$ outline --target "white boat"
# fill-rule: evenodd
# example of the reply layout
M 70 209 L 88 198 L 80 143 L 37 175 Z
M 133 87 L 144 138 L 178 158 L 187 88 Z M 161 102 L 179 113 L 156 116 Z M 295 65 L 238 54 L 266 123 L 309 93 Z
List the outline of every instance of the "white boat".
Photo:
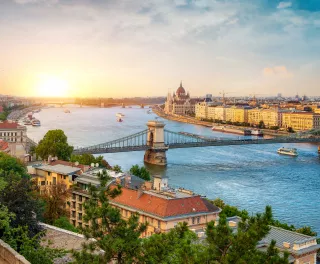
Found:
M 287 148 L 281 147 L 283 148 L 279 148 L 277 152 L 280 154 L 292 156 L 298 156 L 298 154 L 297 149 L 293 148 Z
M 41 126 L 41 124 L 39 120 L 37 119 L 33 119 L 31 122 L 32 126 Z
M 65 113 L 71 113 L 69 109 L 65 109 L 64 112 Z
M 251 135 L 256 136 L 263 136 L 263 131 L 262 131 L 258 129 L 259 130 L 251 130 Z
M 119 118 L 121 118 L 125 116 L 125 115 L 121 113 L 117 113 L 116 116 Z
M 148 109 L 147 114 L 151 114 L 152 112 L 153 111 L 149 110 Z
M 123 122 L 123 121 L 120 116 L 119 118 L 118 116 L 117 121 L 118 122 Z
M 32 125 L 32 121 L 31 123 L 30 119 L 25 119 L 23 122 L 24 125 Z

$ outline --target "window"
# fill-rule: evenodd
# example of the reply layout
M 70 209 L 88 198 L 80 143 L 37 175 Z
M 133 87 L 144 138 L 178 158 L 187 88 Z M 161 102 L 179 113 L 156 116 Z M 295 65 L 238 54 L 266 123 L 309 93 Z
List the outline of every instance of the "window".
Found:
M 82 211 L 82 204 L 79 204 L 79 210 Z
M 53 185 L 56 185 L 56 177 L 53 177 Z
M 199 225 L 200 221 L 200 217 L 197 217 L 197 222 Z
M 78 223 L 78 226 L 81 227 L 82 227 L 82 223 Z
M 79 196 L 78 198 L 79 202 L 82 202 L 82 196 Z
M 75 200 L 76 200 L 76 194 L 73 193 L 72 195 L 72 199 Z
M 82 218 L 82 213 L 78 213 L 78 220 L 80 220 L 81 222 Z
M 195 222 L 195 217 L 192 217 L 192 223 L 194 226 Z
M 158 228 L 161 228 L 161 223 L 159 219 L 158 222 Z
M 74 220 L 72 220 L 73 227 L 74 226 L 76 225 L 76 221 Z
M 76 207 L 76 202 L 72 202 L 72 208 L 75 209 Z
M 76 216 L 76 215 L 75 211 L 72 211 L 72 217 L 75 218 Z
M 51 172 L 48 172 L 48 176 L 51 176 Z

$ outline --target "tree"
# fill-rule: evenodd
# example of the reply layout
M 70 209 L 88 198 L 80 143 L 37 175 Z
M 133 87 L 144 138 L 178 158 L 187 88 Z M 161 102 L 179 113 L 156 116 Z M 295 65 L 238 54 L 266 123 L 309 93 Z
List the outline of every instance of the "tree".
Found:
M 287 132 L 292 133 L 294 133 L 295 132 L 292 127 L 288 127 L 287 130 Z
M 151 177 L 149 171 L 143 166 L 139 167 L 138 165 L 135 165 L 130 168 L 130 173 L 133 174 L 133 175 L 138 177 L 147 181 L 150 181 L 151 179 Z
M 22 179 L 17 181 L 15 178 L 10 178 L 5 189 L 0 192 L 0 203 L 8 208 L 8 211 L 14 214 L 15 216 L 10 223 L 10 228 L 16 228 L 20 226 L 28 226 L 29 234 L 31 238 L 43 230 L 38 222 L 41 220 L 42 210 L 40 202 L 36 194 L 34 186 L 32 182 L 26 179 Z
M 262 240 L 268 233 L 270 229 L 269 225 L 272 219 L 272 214 L 271 207 L 267 206 L 265 212 L 265 213 L 254 216 L 243 216 L 238 225 L 237 231 L 233 232 L 229 226 L 225 215 L 221 215 L 218 225 L 216 227 L 213 221 L 207 225 L 206 234 L 206 242 L 208 246 L 207 257 L 208 263 L 246 263 L 250 264 L 261 263 L 274 263 L 283 264 L 288 263 L 288 253 L 284 253 L 283 259 L 278 254 L 278 252 L 275 248 L 275 242 L 271 243 L 266 252 L 259 251 L 257 248 L 258 242 Z
M 89 241 L 83 245 L 82 251 L 72 253 L 77 263 L 110 263 L 112 260 L 119 264 L 128 263 L 136 263 L 142 255 L 141 241 L 140 236 L 146 229 L 146 224 L 139 224 L 137 214 L 132 214 L 128 221 L 121 218 L 120 211 L 109 204 L 109 199 L 118 196 L 121 192 L 121 186 L 117 186 L 111 187 L 106 184 L 110 181 L 110 178 L 104 170 L 99 176 L 100 180 L 100 187 L 90 186 L 89 189 L 89 193 L 91 198 L 84 203 L 84 208 L 86 213 L 84 217 L 85 222 L 90 223 L 89 227 L 82 230 L 87 238 L 95 238 L 95 241 Z M 97 250 L 103 250 L 103 251 L 96 255 Z
M 67 230 L 78 233 L 79 231 L 76 227 L 72 225 L 67 217 L 63 216 L 59 218 L 54 221 L 53 224 L 54 226 Z
M 0 238 L 1 238 L 4 232 L 8 227 L 9 229 L 11 219 L 14 218 L 15 215 L 14 214 L 9 212 L 7 207 L 1 204 L 0 205 Z
M 53 222 L 63 216 L 68 216 L 68 211 L 66 207 L 66 202 L 70 195 L 70 191 L 68 190 L 66 185 L 58 183 L 58 184 L 53 185 L 49 186 L 48 185 L 41 195 L 41 198 L 44 200 L 45 204 L 44 218 L 47 223 L 51 224 L 55 223 Z
M 44 137 L 39 143 L 35 150 L 37 156 L 41 157 L 43 159 L 48 159 L 49 156 L 57 156 L 59 159 L 68 161 L 70 158 L 73 151 L 73 147 L 69 145 L 67 141 L 67 137 L 62 130 L 58 129 L 59 130 L 50 130 L 46 133 Z
M 1 152 L 0 153 L 0 177 L 4 178 L 6 181 L 6 179 L 9 175 L 10 174 L 14 174 L 18 176 L 20 177 L 18 178 L 29 178 L 26 168 L 22 162 L 16 158 L 9 155 L 5 153 Z
M 203 258 L 205 251 L 205 245 L 199 243 L 198 239 L 195 233 L 189 230 L 186 223 L 179 223 L 176 227 L 172 229 L 167 233 L 155 234 L 148 238 L 143 240 L 143 257 L 144 255 L 143 263 L 154 264 L 161 263 L 165 264 L 196 263 L 206 263 Z
M 258 128 L 263 129 L 265 129 L 265 126 L 264 121 L 261 120 L 258 125 Z
M 112 170 L 116 172 L 121 173 L 122 171 L 122 170 L 121 166 L 117 165 L 116 165 L 112 167 Z
M 7 229 L 2 239 L 7 243 L 15 250 L 22 255 L 29 261 L 32 263 L 50 264 L 54 264 L 54 259 L 64 256 L 66 252 L 64 250 L 56 249 L 52 249 L 47 246 L 41 246 L 40 241 L 41 243 L 41 236 L 45 235 L 42 232 L 30 238 L 27 226 L 24 227 L 20 226 L 16 228 Z

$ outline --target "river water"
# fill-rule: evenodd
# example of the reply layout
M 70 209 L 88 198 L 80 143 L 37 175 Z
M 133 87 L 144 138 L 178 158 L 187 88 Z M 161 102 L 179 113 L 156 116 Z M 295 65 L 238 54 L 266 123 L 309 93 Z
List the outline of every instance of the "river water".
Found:
M 175 187 L 184 187 L 212 199 L 219 197 L 229 204 L 235 205 L 252 213 L 263 211 L 266 205 L 271 205 L 275 216 L 278 219 L 297 226 L 310 225 L 320 234 L 320 204 L 319 200 L 320 192 L 320 161 L 316 145 L 310 144 L 273 144 L 269 145 L 259 145 L 212 147 L 181 149 L 174 149 L 167 152 L 168 165 L 165 169 L 154 166 L 148 166 L 152 173 L 167 176 L 171 185 Z M 45 109 L 34 115 L 41 120 L 41 127 L 28 127 L 28 136 L 35 141 L 39 141 L 49 129 L 62 129 L 66 133 L 70 144 L 81 147 L 110 141 L 144 130 L 146 126 L 147 121 L 155 118 L 156 114 L 147 114 L 147 109 L 141 109 L 137 107 L 123 109 L 119 108 L 84 108 L 69 106 L 70 114 L 64 113 L 62 107 Z M 166 120 L 159 118 L 165 122 L 167 129 L 178 132 L 182 131 L 207 136 L 238 138 L 238 135 L 225 134 L 213 131 L 209 128 Z M 112 165 L 119 165 L 127 171 L 134 164 L 143 165 L 143 152 L 120 153 L 104 154 L 105 159 Z M 281 156 L 275 151 L 282 146 L 298 148 L 299 157 Z M 123 123 L 116 122 L 116 116 L 118 112 L 125 114 Z

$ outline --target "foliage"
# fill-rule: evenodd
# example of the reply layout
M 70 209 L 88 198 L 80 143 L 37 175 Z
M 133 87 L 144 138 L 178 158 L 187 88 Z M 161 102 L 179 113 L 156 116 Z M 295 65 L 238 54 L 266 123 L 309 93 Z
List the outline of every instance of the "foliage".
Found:
M 11 219 L 12 219 L 16 216 L 13 213 L 9 212 L 7 207 L 1 204 L 0 205 L 0 238 L 2 235 L 4 230 L 8 228 L 10 224 Z
M 82 154 L 80 155 L 71 155 L 71 157 L 70 161 L 73 162 L 79 162 L 81 164 L 87 165 L 91 165 L 92 163 L 96 164 L 97 163 L 100 165 L 102 165 L 103 156 L 94 157 L 92 154 Z
M 174 228 L 167 233 L 155 234 L 148 238 L 143 240 L 143 247 L 144 263 L 153 264 L 161 263 L 165 264 L 196 263 L 206 263 L 203 258 L 205 251 L 205 246 L 199 243 L 196 234 L 188 229 L 186 222 L 179 224 Z
M 41 205 L 36 195 L 35 188 L 32 182 L 26 179 L 17 180 L 13 177 L 9 177 L 6 188 L 0 192 L 0 203 L 8 208 L 9 212 L 15 214 L 15 218 L 11 220 L 10 225 L 11 228 L 16 228 L 20 226 L 28 226 L 29 230 L 29 235 L 31 237 L 39 233 L 42 229 L 39 225 L 39 221 L 42 214 L 41 209 Z
M 68 190 L 66 185 L 58 183 L 58 184 L 53 185 L 49 186 L 48 185 L 41 195 L 41 197 L 45 202 L 45 206 L 44 217 L 45 221 L 49 224 L 53 224 L 55 220 L 56 220 L 63 216 L 68 216 L 68 211 L 66 207 L 66 202 L 70 195 L 70 191 Z
M 61 217 L 57 219 L 53 222 L 53 225 L 60 228 L 74 232 L 79 233 L 79 230 L 74 226 L 70 223 L 68 218 L 64 216 Z
M 264 123 L 265 122 L 261 120 L 258 125 L 258 128 L 263 129 L 265 129 L 266 128 Z
M 7 243 L 15 250 L 22 255 L 29 261 L 32 263 L 51 264 L 55 263 L 52 261 L 56 258 L 61 257 L 66 254 L 63 250 L 57 249 L 52 249 L 47 246 L 43 247 L 40 243 L 40 239 L 43 234 L 44 233 L 40 233 L 30 238 L 28 234 L 28 230 L 27 226 L 23 227 L 19 226 L 19 227 L 6 230 L 6 231 L 2 239 Z
M 120 211 L 109 204 L 109 199 L 118 196 L 121 192 L 121 186 L 110 187 L 106 185 L 110 179 L 105 170 L 103 173 L 99 174 L 100 182 L 100 187 L 90 186 L 89 191 L 91 198 L 84 203 L 84 208 L 86 213 L 84 217 L 84 221 L 91 224 L 88 228 L 81 229 L 87 238 L 95 238 L 95 241 L 88 241 L 88 243 L 84 244 L 81 252 L 72 252 L 77 264 L 78 263 L 109 263 L 113 260 L 116 260 L 116 263 L 135 263 L 141 256 L 141 239 L 139 238 L 142 232 L 144 232 L 146 228 L 146 224 L 139 224 L 138 220 L 139 216 L 133 213 L 127 221 L 121 218 Z M 99 254 L 93 254 L 97 250 L 104 250 Z
M 287 132 L 292 133 L 294 133 L 295 132 L 292 127 L 288 127 L 287 130 Z
M 279 257 L 278 252 L 275 248 L 275 243 L 273 242 L 269 247 L 266 253 L 258 250 L 257 248 L 258 242 L 262 240 L 269 232 L 269 227 L 272 217 L 271 207 L 267 206 L 264 214 L 258 214 L 255 216 L 243 216 L 238 225 L 237 232 L 233 232 L 229 226 L 225 215 L 221 215 L 218 225 L 216 227 L 213 221 L 207 225 L 206 233 L 207 253 L 206 257 L 207 259 L 207 263 L 246 263 L 250 264 L 261 263 L 274 263 L 283 264 L 288 263 L 288 253 L 284 253 L 284 258 Z
M 7 176 L 8 178 L 10 174 L 14 174 L 22 178 L 28 178 L 27 170 L 22 162 L 16 158 L 13 157 L 5 153 L 1 152 L 0 153 L 0 177 L 2 177 L 6 180 Z
M 273 130 L 278 130 L 279 128 L 279 126 L 271 126 L 270 129 Z
M 116 172 L 121 173 L 122 171 L 122 170 L 121 166 L 117 165 L 116 165 L 112 167 L 112 170 Z
M 73 151 L 73 147 L 69 145 L 67 141 L 67 137 L 62 130 L 58 129 L 59 130 L 49 130 L 45 135 L 43 139 L 41 140 L 36 148 L 36 155 L 42 158 L 43 159 L 48 159 L 49 156 L 57 156 L 59 160 L 64 160 L 68 161 L 70 158 Z
M 147 181 L 150 181 L 151 179 L 151 177 L 149 171 L 143 166 L 139 167 L 139 165 L 135 165 L 130 168 L 130 173 L 133 174 L 133 175 L 138 177 Z

